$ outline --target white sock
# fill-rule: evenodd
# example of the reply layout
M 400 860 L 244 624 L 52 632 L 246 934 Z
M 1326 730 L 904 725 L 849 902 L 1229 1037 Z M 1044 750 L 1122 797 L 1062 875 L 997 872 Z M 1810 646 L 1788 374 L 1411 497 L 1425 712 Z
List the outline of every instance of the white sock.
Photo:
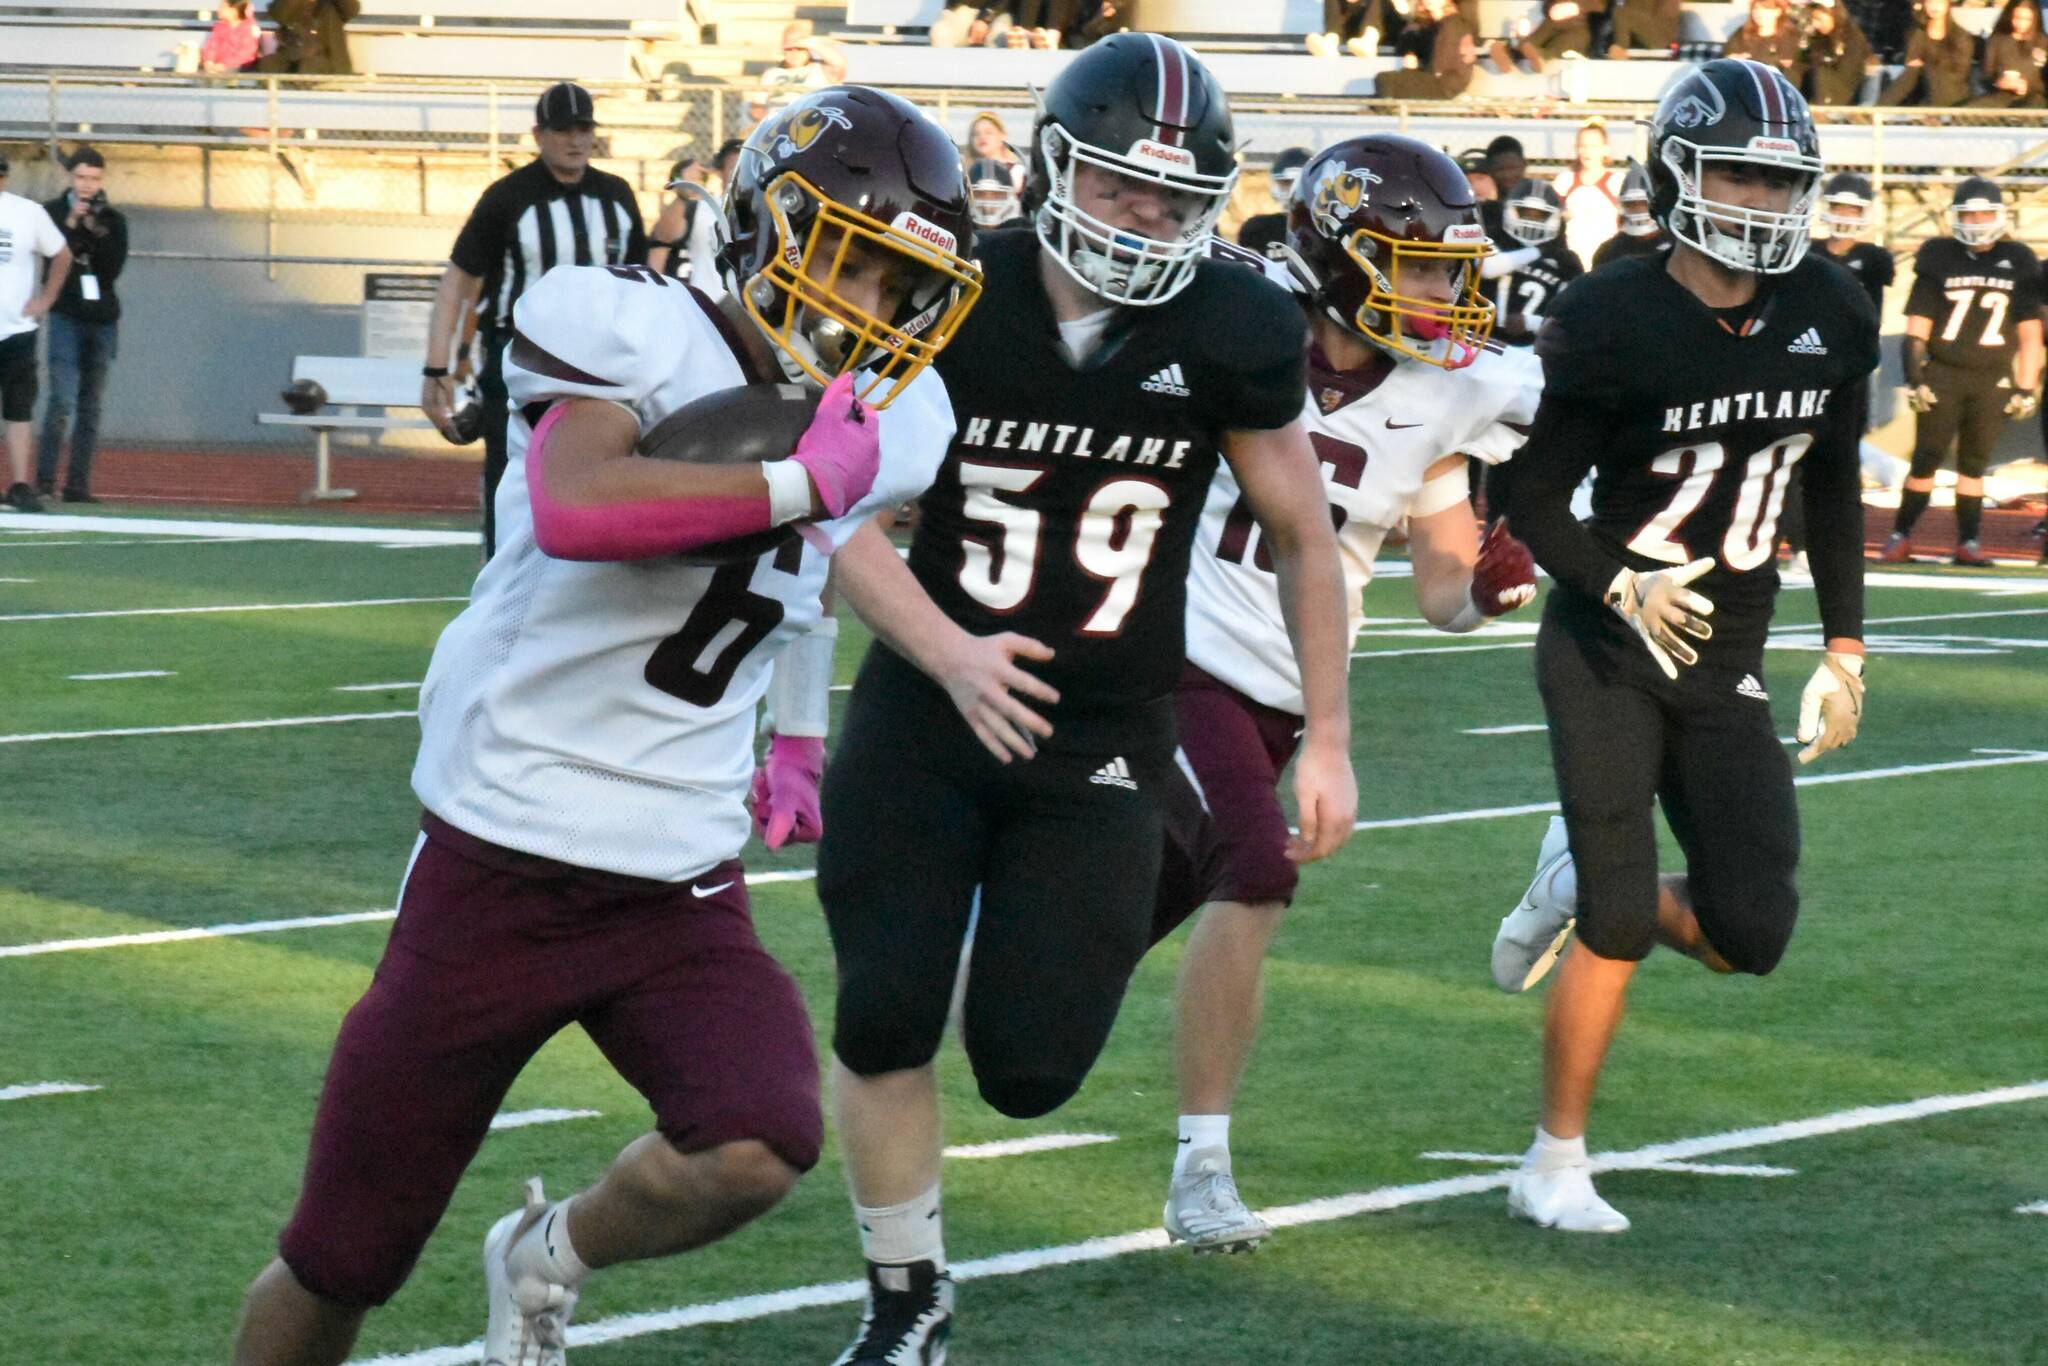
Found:
M 1564 1139 L 1551 1135 L 1539 1124 L 1535 1131 L 1535 1138 L 1524 1159 L 1524 1169 L 1541 1172 L 1555 1171 L 1566 1167 L 1584 1164 L 1589 1160 L 1584 1136 Z
M 864 1255 L 868 1261 L 885 1265 L 903 1265 L 926 1260 L 943 1270 L 945 1261 L 939 1185 L 934 1184 L 928 1191 L 901 1204 L 883 1207 L 868 1207 L 855 1203 L 854 1210 Z
M 1176 1179 L 1183 1175 L 1191 1154 L 1206 1149 L 1221 1147 L 1228 1161 L 1229 1128 L 1231 1117 L 1228 1113 L 1207 1115 L 1180 1115 L 1179 1120 L 1179 1138 L 1173 1175 Z
M 530 1275 L 574 1290 L 591 1273 L 572 1245 L 569 1230 L 569 1210 L 574 1197 L 554 1203 L 515 1243 L 508 1256 L 508 1267 L 514 1279 Z

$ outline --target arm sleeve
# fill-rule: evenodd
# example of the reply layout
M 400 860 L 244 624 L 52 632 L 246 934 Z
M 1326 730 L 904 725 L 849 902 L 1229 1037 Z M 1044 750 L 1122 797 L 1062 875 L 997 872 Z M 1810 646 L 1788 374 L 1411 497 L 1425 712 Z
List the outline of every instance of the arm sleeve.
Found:
M 1835 388 L 1830 403 L 1832 421 L 1806 457 L 1802 485 L 1807 521 L 1807 546 L 1824 638 L 1845 637 L 1861 639 L 1863 632 L 1864 576 L 1864 516 L 1860 480 L 1860 441 L 1867 390 L 1860 376 Z
M 1505 481 L 1506 503 L 1512 533 L 1527 545 L 1536 561 L 1555 579 L 1598 601 L 1624 564 L 1600 544 L 1571 513 L 1570 498 L 1608 442 L 1619 383 L 1597 344 L 1579 345 L 1566 330 L 1565 319 L 1554 317 L 1545 323 L 1536 346 L 1545 374 L 1544 393 L 1528 438 L 1511 463 L 1512 473 Z
M 485 278 L 503 253 L 505 215 L 501 207 L 505 198 L 501 181 L 487 188 L 477 202 L 459 234 L 450 254 L 450 262 L 471 276 Z
M 1893 258 L 1889 251 L 1881 251 L 1878 257 L 1873 259 L 1872 264 L 1871 281 L 1881 289 L 1891 286 L 1896 281 L 1896 266 Z

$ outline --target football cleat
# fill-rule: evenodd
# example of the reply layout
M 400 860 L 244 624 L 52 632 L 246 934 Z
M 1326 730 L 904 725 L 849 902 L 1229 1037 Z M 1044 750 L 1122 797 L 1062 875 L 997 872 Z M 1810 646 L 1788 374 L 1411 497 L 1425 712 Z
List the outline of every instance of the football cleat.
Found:
M 868 1264 L 869 1293 L 860 1331 L 853 1343 L 834 1361 L 833 1366 L 944 1366 L 952 1323 L 955 1290 L 952 1277 L 928 1260 L 904 1265 Z
M 1575 924 L 1575 895 L 1561 895 L 1556 886 L 1561 874 L 1571 869 L 1571 855 L 1563 816 L 1553 816 L 1539 850 L 1535 876 L 1518 905 L 1502 921 L 1493 945 L 1491 968 L 1495 982 L 1504 992 L 1519 993 L 1531 988 L 1549 972 L 1559 958 Z
M 538 1176 L 526 1182 L 524 1206 L 502 1217 L 487 1234 L 484 1247 L 484 1264 L 489 1305 L 482 1366 L 565 1366 L 566 1330 L 578 1295 L 575 1290 L 532 1275 L 515 1277 L 509 1266 L 510 1253 L 520 1237 L 550 1210 Z
M 1548 1228 L 1574 1232 L 1617 1233 L 1628 1231 L 1629 1220 L 1600 1197 L 1591 1183 L 1590 1166 L 1579 1164 L 1546 1170 L 1522 1169 L 1515 1173 L 1509 1186 L 1508 1205 L 1511 1216 Z
M 1903 533 L 1893 532 L 1875 558 L 1881 563 L 1890 564 L 1910 563 L 1912 556 L 1912 548 L 1909 538 Z
M 1995 562 L 1992 557 L 1983 551 L 1975 538 L 1958 544 L 1954 552 L 1953 563 L 1959 566 L 1974 567 L 1992 566 Z
M 1163 1211 L 1163 1225 L 1171 1241 L 1185 1242 L 1195 1254 L 1250 1252 L 1271 1235 L 1271 1228 L 1245 1205 L 1232 1178 L 1227 1150 L 1217 1147 L 1190 1153 L 1184 1171 L 1173 1179 Z

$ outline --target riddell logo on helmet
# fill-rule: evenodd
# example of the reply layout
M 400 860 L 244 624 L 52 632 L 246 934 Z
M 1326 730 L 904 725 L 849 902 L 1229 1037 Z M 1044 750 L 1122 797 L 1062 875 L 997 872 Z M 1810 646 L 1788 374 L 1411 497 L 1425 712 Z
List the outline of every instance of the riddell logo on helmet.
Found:
M 1490 240 L 1483 226 L 1478 224 L 1454 224 L 1446 229 L 1442 240 L 1447 244 L 1470 244 L 1483 243 Z
M 1750 139 L 1747 145 L 1749 151 L 1796 156 L 1801 155 L 1798 143 L 1785 139 L 1759 136 Z
M 890 225 L 893 230 L 905 233 L 933 245 L 950 254 L 957 251 L 958 241 L 954 234 L 906 210 L 898 214 Z
M 1181 169 L 1194 170 L 1197 161 L 1191 150 L 1169 146 L 1147 139 L 1140 139 L 1132 145 L 1127 155 L 1130 159 L 1142 161 L 1148 160 L 1165 163 Z

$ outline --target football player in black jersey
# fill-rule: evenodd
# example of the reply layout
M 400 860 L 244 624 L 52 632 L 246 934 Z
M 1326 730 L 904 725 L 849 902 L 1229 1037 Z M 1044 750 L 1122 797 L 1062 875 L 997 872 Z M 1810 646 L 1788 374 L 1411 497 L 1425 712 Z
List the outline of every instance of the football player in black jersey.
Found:
M 1483 268 L 1498 317 L 1494 338 L 1508 344 L 1529 345 L 1568 284 L 1584 274 L 1584 264 L 1563 240 L 1564 208 L 1555 188 L 1546 181 L 1524 180 L 1507 193 L 1502 202 L 1502 225 L 1507 236 L 1517 245 L 1488 258 Z
M 871 1292 L 862 1329 L 840 1363 L 940 1361 L 953 1309 L 939 1222 L 940 1122 L 933 1061 L 959 981 L 963 1043 L 983 1098 L 1009 1116 L 1042 1116 L 1073 1096 L 1105 1043 L 1130 974 L 1148 946 L 1172 795 L 1193 795 L 1175 762 L 1174 688 L 1183 670 L 1185 597 L 1192 540 L 1218 461 L 1228 460 L 1271 546 L 1305 687 L 1306 731 L 1296 771 L 1300 861 L 1326 856 L 1350 834 L 1357 798 L 1348 755 L 1346 626 L 1341 571 L 1318 462 L 1304 429 L 1306 324 L 1291 295 L 1256 271 L 1207 259 L 1209 239 L 1236 177 L 1232 123 L 1221 85 L 1180 43 L 1127 32 L 1080 53 L 1044 93 L 1026 196 L 1034 230 L 993 234 L 978 243 L 985 284 L 974 318 L 949 344 L 943 377 L 960 426 L 922 510 L 906 563 L 876 527 L 857 534 L 835 561 L 839 589 L 878 637 L 855 684 L 840 745 L 825 778 L 818 886 L 838 964 L 833 1093 Z
M 1774 67 L 1724 57 L 1680 78 L 1665 94 L 1650 128 L 1653 211 L 1675 241 L 1669 255 L 1616 263 L 1572 288 L 1538 341 L 1545 368 L 1544 398 L 1509 485 L 1510 525 L 1554 579 L 1537 640 L 1536 663 L 1563 815 L 1544 840 L 1535 880 L 1494 941 L 1493 974 L 1504 990 L 1523 991 L 1563 955 L 1546 1015 L 1542 1114 L 1535 1141 L 1510 1186 L 1510 1212 L 1548 1227 L 1614 1233 L 1629 1226 L 1593 1189 L 1583 1135 L 1595 1085 L 1635 964 L 1661 942 L 1719 972 L 1769 973 L 1784 951 L 1796 920 L 1799 829 L 1791 769 L 1772 720 L 1761 660 L 1778 581 L 1774 537 L 1789 468 L 1803 464 L 1813 573 L 1827 651 L 1800 699 L 1801 761 L 1853 739 L 1862 701 L 1862 528 L 1858 460 L 1864 380 L 1877 361 L 1877 317 L 1848 275 L 1805 255 L 1822 168 L 1806 102 Z M 1659 878 L 1654 803 L 1661 804 L 1688 871 Z M 1595 474 L 1591 522 L 1574 519 L 1568 499 L 1590 466 Z
M 1269 171 L 1269 196 L 1278 209 L 1274 212 L 1249 216 L 1239 225 L 1237 243 L 1269 260 L 1282 260 L 1281 249 L 1287 235 L 1288 207 L 1296 184 L 1311 155 L 1307 148 L 1291 147 L 1280 152 L 1275 158 Z
M 1887 564 L 1911 559 L 1911 532 L 1930 500 L 1935 474 L 1954 447 L 1957 474 L 1955 564 L 1988 566 L 1992 561 L 1978 546 L 1985 467 L 2005 420 L 2031 418 L 2038 406 L 2043 357 L 2042 286 L 2039 261 L 2025 245 L 2004 239 L 2008 224 L 2002 193 L 1993 181 L 1973 176 L 1959 184 L 1948 212 L 1952 236 L 1925 240 L 1915 256 L 1915 279 L 1907 304 L 1903 361 L 1908 403 L 1918 415 L 1914 449 L 1893 532 L 1878 557 Z
M 1884 292 L 1897 278 L 1892 254 L 1879 244 L 1864 239 L 1872 224 L 1873 192 L 1869 179 L 1858 173 L 1844 171 L 1829 178 L 1821 199 L 1820 220 L 1829 233 L 1822 243 L 1826 258 L 1853 274 L 1870 297 L 1874 309 L 1882 319 Z
M 1669 249 L 1670 241 L 1651 213 L 1651 191 L 1647 172 L 1636 160 L 1630 159 L 1617 197 L 1621 213 L 1619 232 L 1602 244 L 1595 252 L 1590 268 L 1597 270 L 1610 261 L 1657 254 Z

